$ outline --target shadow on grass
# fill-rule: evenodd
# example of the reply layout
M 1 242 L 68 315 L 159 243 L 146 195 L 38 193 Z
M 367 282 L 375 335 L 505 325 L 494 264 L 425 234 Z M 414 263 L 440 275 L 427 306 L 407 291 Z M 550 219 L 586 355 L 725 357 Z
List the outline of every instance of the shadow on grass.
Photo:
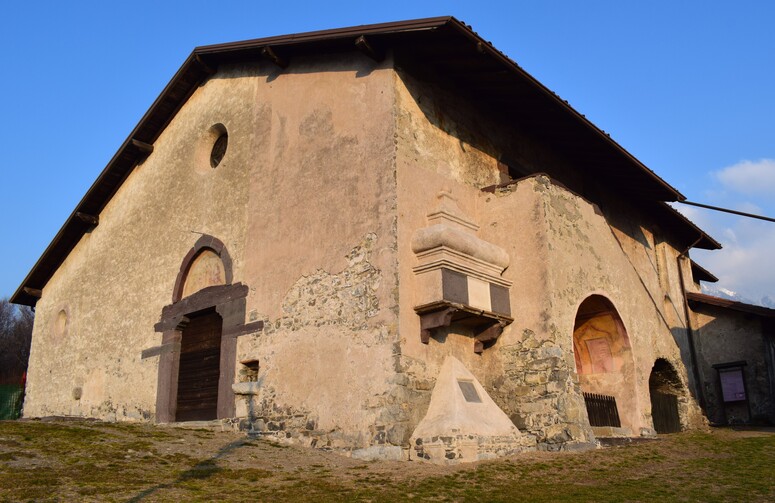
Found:
M 216 454 L 209 458 L 198 463 L 182 473 L 173 481 L 169 483 L 157 485 L 141 492 L 127 501 L 131 503 L 139 502 L 148 497 L 161 490 L 173 488 L 178 484 L 186 481 L 207 479 L 222 470 L 216 463 L 218 459 L 246 445 L 250 444 L 250 438 L 241 438 L 223 446 Z

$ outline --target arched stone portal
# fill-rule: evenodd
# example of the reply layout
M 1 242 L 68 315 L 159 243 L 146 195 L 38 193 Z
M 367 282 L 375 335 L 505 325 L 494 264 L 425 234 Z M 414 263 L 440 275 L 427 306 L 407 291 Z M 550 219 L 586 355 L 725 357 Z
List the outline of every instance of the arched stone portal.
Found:
M 240 335 L 262 330 L 263 321 L 245 322 L 246 299 L 249 289 L 243 283 L 233 283 L 232 261 L 223 243 L 213 236 L 202 235 L 183 259 L 173 288 L 172 303 L 162 309 L 160 320 L 155 326 L 155 330 L 162 333 L 162 345 L 144 351 L 145 357 L 160 356 L 157 390 L 156 421 L 165 422 L 234 417 L 235 401 L 232 385 L 235 377 L 236 341 Z
M 667 360 L 660 358 L 655 361 L 649 379 L 649 386 L 653 425 L 657 433 L 673 433 L 681 431 L 680 409 L 679 400 L 685 395 L 683 386 L 679 376 L 675 369 Z
M 592 295 L 584 300 L 578 308 L 574 325 L 573 342 L 575 363 L 581 389 L 584 393 L 591 425 L 617 427 L 616 419 L 620 420 L 620 425 L 626 434 L 633 434 L 637 431 L 639 412 L 635 382 L 633 358 L 629 338 L 617 310 L 607 298 L 599 295 Z M 605 419 L 600 420 L 601 412 Z

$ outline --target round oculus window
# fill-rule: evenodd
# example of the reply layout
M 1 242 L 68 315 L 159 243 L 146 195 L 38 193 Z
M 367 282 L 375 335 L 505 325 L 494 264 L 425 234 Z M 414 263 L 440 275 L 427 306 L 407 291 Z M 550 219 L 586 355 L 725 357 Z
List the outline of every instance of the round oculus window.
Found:
M 218 136 L 213 145 L 210 155 L 210 164 L 212 168 L 216 168 L 221 162 L 226 152 L 228 144 L 228 133 L 224 131 Z

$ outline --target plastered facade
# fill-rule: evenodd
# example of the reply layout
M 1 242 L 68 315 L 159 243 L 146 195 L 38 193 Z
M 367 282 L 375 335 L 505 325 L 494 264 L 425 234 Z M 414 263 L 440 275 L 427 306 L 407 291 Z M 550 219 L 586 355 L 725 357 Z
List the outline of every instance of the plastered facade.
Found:
M 229 396 L 219 396 L 219 405 L 240 428 L 308 446 L 336 449 L 363 458 L 409 459 L 417 453 L 412 434 L 428 412 L 437 377 L 447 357 L 458 361 L 517 429 L 509 446 L 505 437 L 468 437 L 465 444 L 438 447 L 445 460 L 469 460 L 534 448 L 554 450 L 594 446 L 596 432 L 588 420 L 582 391 L 616 395 L 622 418 L 621 435 L 653 435 L 648 382 L 656 359 L 668 360 L 681 379 L 680 414 L 683 427 L 702 425 L 679 347 L 686 325 L 679 280 L 680 253 L 665 236 L 655 238 L 648 217 L 618 202 L 614 193 L 595 204 L 579 194 L 583 173 L 516 126 L 500 123 L 449 91 L 415 79 L 388 59 L 380 63 L 356 53 L 297 60 L 285 71 L 267 63 L 223 66 L 192 95 L 154 144 L 153 154 L 137 166 L 101 214 L 98 227 L 84 236 L 47 284 L 38 303 L 24 415 L 78 415 L 110 420 L 163 420 L 159 408 L 169 390 L 160 375 L 172 367 L 186 313 L 174 311 L 180 302 L 231 286 L 243 299 L 228 308 L 230 350 Z M 462 214 L 476 224 L 476 238 L 506 252 L 509 263 L 496 279 L 508 289 L 509 318 L 481 352 L 474 352 L 473 330 L 457 324 L 435 330 L 427 344 L 421 338 L 421 319 L 416 310 L 421 289 L 412 238 L 439 204 L 438 193 L 449 193 Z M 579 374 L 573 342 L 582 304 L 593 295 L 612 305 L 610 331 L 616 378 L 602 372 Z M 184 258 L 203 236 L 214 237 L 228 252 L 228 266 L 211 265 L 187 279 L 180 268 Z M 217 131 L 228 131 L 228 150 L 217 168 L 210 167 L 209 154 Z M 533 175 L 517 181 L 504 170 L 503 158 L 515 159 Z M 183 276 L 182 300 L 172 291 Z M 481 281 L 471 295 L 487 296 Z
M 699 332 L 697 345 L 699 368 L 706 404 L 707 417 L 713 424 L 770 424 L 775 422 L 775 405 L 773 390 L 775 386 L 775 359 L 775 323 L 766 318 L 711 306 L 697 306 L 694 311 L 695 322 Z M 738 401 L 723 394 L 720 372 L 738 368 L 744 377 L 745 400 Z
M 494 347 L 478 356 L 471 351 L 470 334 L 450 332 L 424 346 L 416 335 L 420 330 L 411 295 L 401 296 L 402 355 L 411 378 L 421 384 L 433 378 L 446 355 L 456 356 L 475 374 L 498 404 L 520 429 L 535 436 L 541 448 L 553 449 L 592 442 L 595 436 L 587 420 L 579 377 L 575 369 L 573 342 L 574 323 L 580 304 L 592 294 L 608 298 L 620 316 L 629 340 L 624 377 L 618 374 L 611 385 L 593 389 L 616 394 L 622 411 L 624 432 L 629 435 L 652 434 L 648 379 L 657 358 L 669 360 L 680 374 L 685 390 L 679 399 L 682 424 L 687 427 L 703 425 L 702 414 L 688 391 L 688 377 L 674 333 L 681 337 L 686 328 L 678 303 L 670 299 L 681 299 L 678 280 L 678 250 L 663 242 L 659 247 L 647 238 L 639 225 L 621 225 L 590 202 L 546 176 L 529 177 L 489 192 L 480 190 L 485 186 L 499 183 L 498 157 L 518 157 L 536 171 L 562 176 L 569 167 L 526 137 L 497 123 L 489 123 L 475 110 L 464 107 L 430 86 L 405 78 L 399 82 L 399 138 L 403 137 L 398 153 L 400 284 L 409 292 L 414 290 L 413 258 L 406 243 L 414 229 L 421 227 L 438 191 L 451 190 L 460 205 L 480 226 L 479 237 L 506 249 L 512 261 L 503 276 L 511 282 L 511 312 L 514 318 Z M 656 254 L 663 253 L 662 266 L 670 276 L 661 280 Z M 586 376 L 586 381 L 605 381 L 606 375 Z M 627 385 L 613 390 L 614 382 Z

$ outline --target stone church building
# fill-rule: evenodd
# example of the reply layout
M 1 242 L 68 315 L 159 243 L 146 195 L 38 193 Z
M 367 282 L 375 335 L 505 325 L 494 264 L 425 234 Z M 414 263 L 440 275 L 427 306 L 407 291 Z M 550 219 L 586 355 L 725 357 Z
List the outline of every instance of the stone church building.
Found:
M 591 446 L 599 436 L 639 436 L 699 426 L 705 421 L 697 399 L 696 343 L 687 292 L 700 294 L 699 281 L 713 277 L 689 259 L 690 248 L 717 249 L 719 244 L 665 203 L 684 197 L 515 63 L 459 21 L 445 17 L 275 37 L 196 48 L 113 157 L 16 292 L 12 301 L 37 307 L 24 415 L 172 422 L 218 420 L 285 441 L 343 451 L 362 458 L 468 461 L 533 449 L 558 450 Z

